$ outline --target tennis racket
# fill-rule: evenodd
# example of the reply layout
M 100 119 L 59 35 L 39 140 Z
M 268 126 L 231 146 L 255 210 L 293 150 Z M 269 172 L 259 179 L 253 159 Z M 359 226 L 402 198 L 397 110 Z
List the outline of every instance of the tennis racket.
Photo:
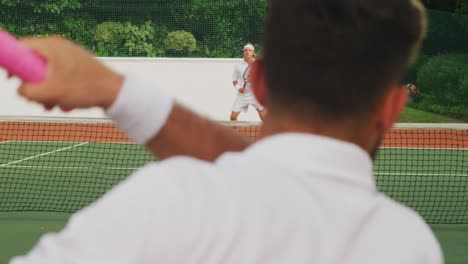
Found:
M 242 88 L 245 89 L 247 84 L 247 81 L 245 81 L 249 78 L 250 72 L 250 68 L 251 64 L 249 64 L 245 70 L 243 74 L 243 77 L 244 83 Z
M 14 75 L 20 78 L 22 81 L 32 83 L 40 83 L 44 81 L 47 67 L 46 61 L 40 56 L 32 50 L 23 45 L 13 36 L 7 32 L 0 29 L 0 66 L 6 69 L 9 75 Z

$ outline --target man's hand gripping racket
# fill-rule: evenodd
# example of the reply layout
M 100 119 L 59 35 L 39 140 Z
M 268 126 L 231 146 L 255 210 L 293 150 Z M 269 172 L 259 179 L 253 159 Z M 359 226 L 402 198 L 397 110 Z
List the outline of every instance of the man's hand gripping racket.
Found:
M 7 32 L 0 29 L 0 66 L 6 69 L 9 76 L 16 76 L 26 83 L 34 83 L 39 84 L 45 81 L 47 68 L 46 60 L 31 49 L 23 45 L 13 36 Z M 45 104 L 46 109 L 52 109 L 54 105 L 50 104 Z M 72 110 L 61 106 L 62 111 L 67 111 Z
M 123 81 L 123 77 L 109 69 L 97 60 L 89 52 L 72 42 L 65 39 L 56 37 L 43 39 L 33 38 L 20 41 L 7 32 L 0 29 L 0 66 L 8 71 L 9 76 L 14 75 L 20 78 L 24 82 L 17 92 L 28 99 L 42 104 L 49 109 L 56 105 L 65 111 L 75 108 L 101 107 L 106 108 L 111 105 L 117 96 Z

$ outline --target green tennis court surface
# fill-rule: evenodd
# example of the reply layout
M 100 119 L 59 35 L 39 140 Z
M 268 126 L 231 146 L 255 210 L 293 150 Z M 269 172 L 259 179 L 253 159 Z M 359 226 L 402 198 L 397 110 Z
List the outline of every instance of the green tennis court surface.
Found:
M 379 151 L 378 157 L 374 165 L 374 172 L 379 190 L 410 207 L 415 209 L 431 224 L 449 223 L 454 224 L 468 224 L 468 149 L 403 148 L 384 148 Z
M 11 257 L 24 254 L 31 249 L 42 235 L 48 232 L 53 232 L 61 230 L 67 221 L 69 214 L 37 212 L 25 212 L 21 213 L 0 213 L 0 263 L 7 263 Z M 466 264 L 468 259 L 468 225 L 459 225 L 455 224 L 445 225 L 440 224 L 431 226 L 441 244 L 446 260 L 446 264 Z
M 0 263 L 6 263 L 11 256 L 26 253 L 43 233 L 61 229 L 71 213 L 95 200 L 138 168 L 154 159 L 151 154 L 138 145 L 125 143 L 57 142 L 39 141 L 4 141 L 0 145 L 0 212 Z M 394 198 L 418 210 L 431 225 L 442 245 L 448 263 L 466 263 L 468 256 L 466 249 L 468 245 L 468 150 L 453 148 L 382 148 L 379 153 L 375 166 L 375 173 L 379 189 Z
M 153 159 L 152 155 L 141 146 L 135 144 L 119 143 L 58 142 L 30 141 L 7 141 L 0 145 L 0 196 L 0 211 L 36 211 L 73 212 L 92 202 L 126 177 L 133 171 L 142 166 Z

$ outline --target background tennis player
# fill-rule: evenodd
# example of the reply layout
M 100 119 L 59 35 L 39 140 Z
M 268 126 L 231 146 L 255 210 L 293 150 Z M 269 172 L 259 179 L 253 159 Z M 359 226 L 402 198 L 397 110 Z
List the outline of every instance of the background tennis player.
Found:
M 234 87 L 237 89 L 238 93 L 236 98 L 233 104 L 231 113 L 230 120 L 236 121 L 241 111 L 247 112 L 249 105 L 253 106 L 258 112 L 260 119 L 264 122 L 266 115 L 266 110 L 256 99 L 253 93 L 251 88 L 250 73 L 251 66 L 255 60 L 254 45 L 248 42 L 244 47 L 243 52 L 243 61 L 240 62 L 235 66 L 232 78 Z

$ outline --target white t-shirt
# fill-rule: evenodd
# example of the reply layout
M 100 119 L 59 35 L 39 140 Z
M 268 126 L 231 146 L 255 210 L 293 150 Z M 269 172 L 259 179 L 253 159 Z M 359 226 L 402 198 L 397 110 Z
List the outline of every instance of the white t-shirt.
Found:
M 248 63 L 243 60 L 242 61 L 236 64 L 234 70 L 232 78 L 232 81 L 238 81 L 238 85 L 242 88 L 245 84 L 246 91 L 243 93 L 238 93 L 237 95 L 242 97 L 249 98 L 254 98 L 254 95 L 252 91 L 251 84 L 250 82 L 246 84 L 245 83 L 244 79 L 245 79 L 249 76 L 250 72 L 250 68 Z
M 394 264 L 438 264 L 444 262 L 439 244 L 428 226 L 417 213 L 393 201 L 377 191 L 372 172 L 372 162 L 367 153 L 355 145 L 325 137 L 292 133 L 273 136 L 259 141 L 244 151 L 237 153 L 225 153 L 212 163 L 186 157 L 176 157 L 144 167 L 92 205 L 75 214 L 61 233 L 45 235 L 28 256 L 14 259 L 11 264 L 100 263 L 164 263 L 243 264 L 280 263 L 363 264 L 367 263 Z

